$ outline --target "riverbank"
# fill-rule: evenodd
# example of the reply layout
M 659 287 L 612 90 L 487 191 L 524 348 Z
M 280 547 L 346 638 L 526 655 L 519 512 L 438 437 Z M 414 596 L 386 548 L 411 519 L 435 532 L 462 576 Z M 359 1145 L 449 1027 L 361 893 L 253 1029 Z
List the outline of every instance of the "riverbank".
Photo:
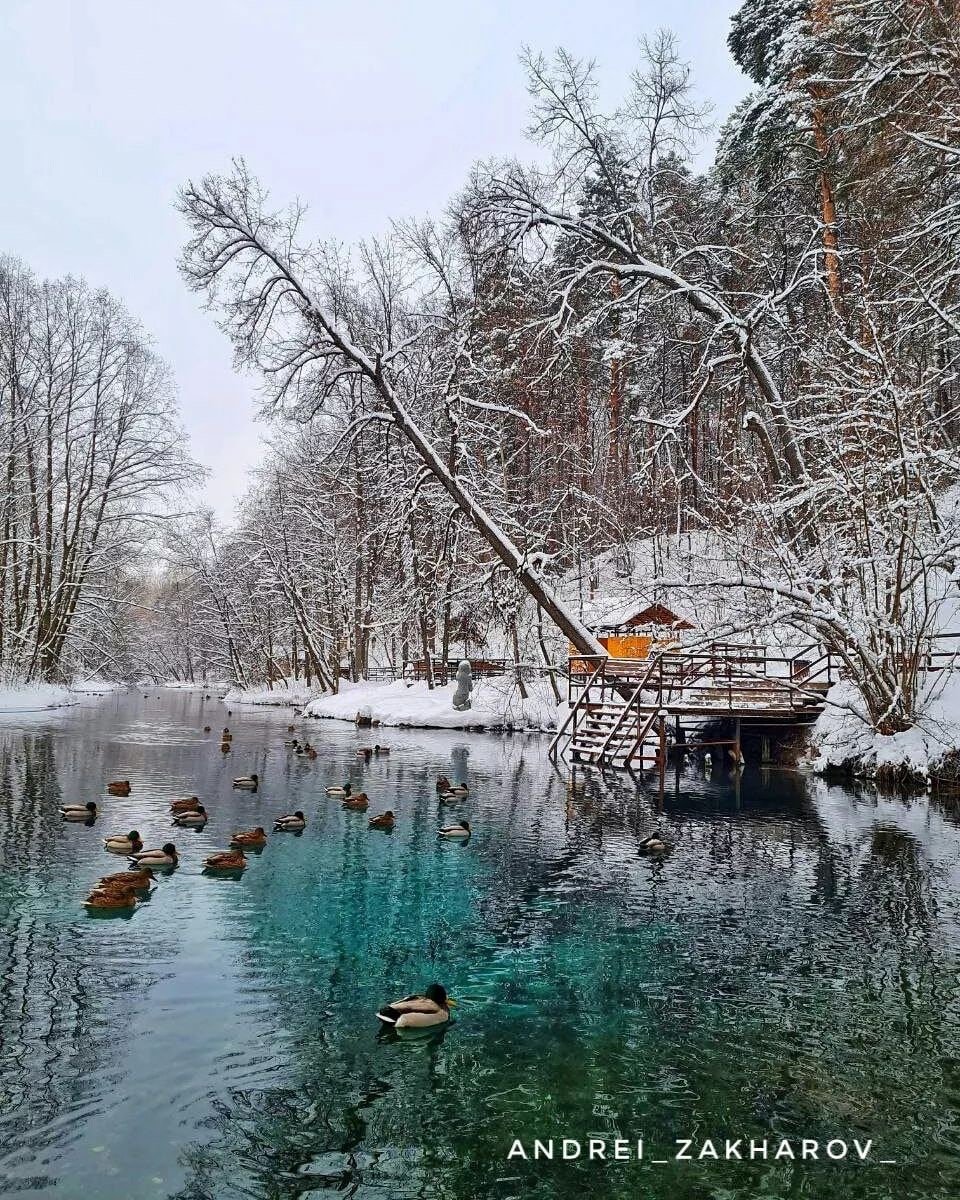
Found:
M 383 683 L 342 681 L 339 694 L 315 697 L 304 709 L 307 717 L 355 721 L 359 712 L 373 724 L 388 726 L 468 730 L 511 731 L 519 730 L 548 731 L 557 728 L 557 705 L 548 681 L 542 678 L 525 681 L 526 697 L 521 696 L 516 680 L 508 677 L 476 679 L 471 696 L 471 707 L 464 711 L 454 710 L 452 702 L 456 684 L 452 683 L 430 689 L 422 682 L 409 683 L 402 681 Z
M 0 715 L 51 710 L 77 704 L 81 695 L 101 695 L 123 689 L 126 685 L 100 680 L 84 680 L 68 685 L 44 683 L 14 684 L 0 687 Z
M 814 773 L 868 779 L 898 787 L 921 788 L 945 774 L 952 778 L 957 774 L 956 762 L 960 754 L 960 676 L 954 671 L 936 677 L 922 704 L 923 716 L 912 729 L 885 736 L 869 726 L 858 712 L 858 695 L 850 681 L 838 682 L 827 695 L 828 705 L 810 731 L 808 761 Z

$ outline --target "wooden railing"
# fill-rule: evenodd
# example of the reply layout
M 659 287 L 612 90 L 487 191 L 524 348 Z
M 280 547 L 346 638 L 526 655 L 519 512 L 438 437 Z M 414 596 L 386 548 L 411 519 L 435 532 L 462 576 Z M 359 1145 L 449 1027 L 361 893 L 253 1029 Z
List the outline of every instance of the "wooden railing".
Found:
M 813 647 L 793 655 L 773 655 L 763 646 L 715 643 L 697 650 L 660 652 L 649 659 L 616 659 L 603 656 L 572 656 L 569 661 L 568 700 L 572 706 L 583 697 L 590 706 L 608 703 L 630 706 L 701 706 L 724 711 L 761 707 L 798 711 L 809 708 L 840 675 L 835 656 Z

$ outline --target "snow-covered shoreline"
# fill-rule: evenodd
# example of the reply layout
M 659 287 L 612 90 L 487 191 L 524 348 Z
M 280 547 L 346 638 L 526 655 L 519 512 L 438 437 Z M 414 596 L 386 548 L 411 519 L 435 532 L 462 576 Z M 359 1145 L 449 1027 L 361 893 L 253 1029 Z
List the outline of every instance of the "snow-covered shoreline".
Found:
M 521 697 L 515 680 L 504 677 L 475 680 L 470 709 L 460 712 L 452 707 L 452 697 L 456 687 L 455 683 L 429 689 L 425 683 L 389 682 L 342 682 L 338 695 L 321 695 L 310 701 L 303 712 L 306 717 L 355 721 L 359 711 L 369 716 L 371 723 L 385 726 L 485 731 L 547 731 L 557 728 L 557 705 L 547 682 L 540 678 L 526 682 L 527 698 Z
M 880 735 L 852 710 L 857 706 L 858 695 L 849 681 L 836 684 L 828 694 L 828 705 L 813 727 L 809 740 L 809 764 L 818 775 L 842 773 L 896 784 L 917 786 L 928 783 L 931 777 L 939 774 L 945 760 L 956 757 L 960 748 L 960 674 L 951 672 L 945 676 L 932 678 L 932 693 L 923 701 L 923 718 L 911 729 L 891 735 Z
M 233 686 L 222 696 L 223 702 L 237 705 L 246 704 L 262 706 L 296 707 L 300 708 L 306 705 L 318 695 L 317 690 L 299 682 L 290 681 L 285 683 L 280 683 L 271 688 L 263 686 L 252 688 Z
M 69 685 L 45 683 L 15 684 L 0 686 L 0 715 L 47 711 L 78 704 L 82 695 L 103 695 L 124 689 L 126 685 L 98 679 L 77 680 Z

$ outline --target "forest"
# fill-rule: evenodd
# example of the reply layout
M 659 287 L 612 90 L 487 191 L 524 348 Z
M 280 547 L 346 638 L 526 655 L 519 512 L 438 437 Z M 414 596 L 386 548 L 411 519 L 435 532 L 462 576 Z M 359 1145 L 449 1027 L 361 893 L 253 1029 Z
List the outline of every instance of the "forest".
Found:
M 0 430 L 6 470 L 0 537 L 0 669 L 5 679 L 61 679 L 82 672 L 161 680 L 227 679 L 246 687 L 299 679 L 322 691 L 413 660 L 430 666 L 469 653 L 534 664 L 565 663 L 568 642 L 586 654 L 598 648 L 583 605 L 612 585 L 713 616 L 709 636 L 812 640 L 835 653 L 856 685 L 858 711 L 881 734 L 908 729 L 922 718 L 921 666 L 936 636 L 955 627 L 960 521 L 957 507 L 960 334 L 960 20 L 955 0 L 746 0 L 732 21 L 728 47 L 753 91 L 717 131 L 670 33 L 644 38 L 616 109 L 600 106 L 594 66 L 569 52 L 523 52 L 535 146 L 530 163 L 482 158 L 438 219 L 398 220 L 387 233 L 347 248 L 312 232 L 307 209 L 275 200 L 244 160 L 182 186 L 183 275 L 231 340 L 237 367 L 259 386 L 270 445 L 229 528 L 189 496 L 201 470 L 183 454 L 167 369 L 116 301 L 73 280 L 38 282 L 16 261 L 0 264 Z M 699 155 L 712 135 L 717 147 L 708 167 Z

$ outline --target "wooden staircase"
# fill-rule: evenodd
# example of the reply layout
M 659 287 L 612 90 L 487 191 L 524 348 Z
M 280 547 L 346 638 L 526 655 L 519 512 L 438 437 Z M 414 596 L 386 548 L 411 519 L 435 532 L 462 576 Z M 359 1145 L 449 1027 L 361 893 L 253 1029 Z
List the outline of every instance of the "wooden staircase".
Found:
M 648 711 L 638 706 L 607 702 L 586 708 L 575 734 L 567 744 L 567 750 L 579 761 L 597 763 L 608 762 L 613 765 L 624 765 L 646 759 L 656 762 L 656 750 L 650 750 L 646 739 L 652 734 L 659 711 L 654 708 Z
M 606 656 L 570 656 L 568 684 L 569 713 L 550 746 L 551 757 L 569 753 L 574 761 L 617 766 L 664 764 L 666 741 L 666 720 L 671 717 L 680 728 L 684 719 L 698 723 L 724 716 L 735 719 L 738 755 L 740 722 L 759 724 L 807 724 L 822 711 L 825 693 L 837 674 L 829 656 L 812 647 L 791 658 L 770 656 L 764 647 L 714 643 L 697 651 L 667 651 L 642 660 L 612 659 Z

